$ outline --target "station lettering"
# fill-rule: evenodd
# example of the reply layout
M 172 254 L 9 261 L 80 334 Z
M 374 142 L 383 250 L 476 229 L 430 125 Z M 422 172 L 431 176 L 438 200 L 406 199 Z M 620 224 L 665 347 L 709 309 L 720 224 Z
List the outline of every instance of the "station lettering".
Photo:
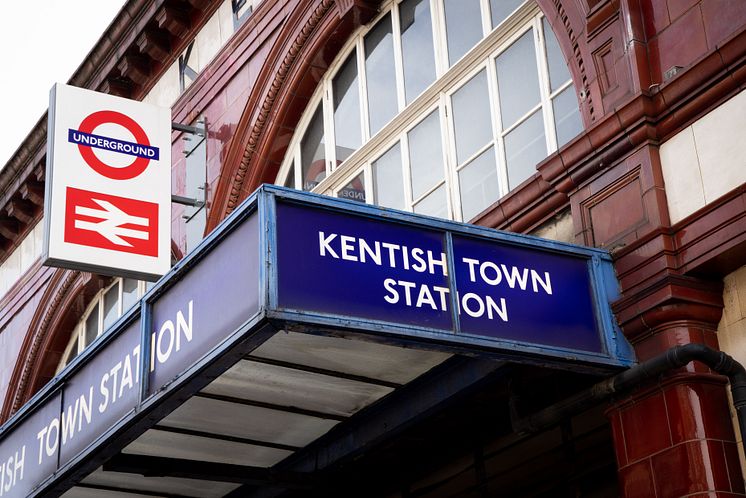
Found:
M 421 308 L 448 312 L 451 300 L 449 287 L 428 284 L 416 281 L 416 274 L 426 274 L 448 276 L 447 259 L 445 253 L 388 242 L 318 231 L 319 256 L 381 267 L 402 269 L 411 272 L 414 277 L 410 280 L 384 278 L 382 282 L 384 302 L 392 305 L 403 304 L 408 307 Z M 521 267 L 493 261 L 484 261 L 463 256 L 460 261 L 456 261 L 456 272 L 466 272 L 471 283 L 479 282 L 495 288 L 497 293 L 501 287 L 537 294 L 552 295 L 553 291 L 550 273 L 532 268 Z M 484 318 L 509 322 L 509 306 L 505 297 L 494 295 L 483 295 L 472 292 L 463 292 L 456 295 L 457 311 L 475 318 Z
M 64 392 L 62 410 L 50 419 L 46 419 L 42 426 L 33 428 L 27 439 L 36 438 L 16 448 L 0 448 L 4 454 L 0 454 L 0 497 L 10 495 L 29 473 L 28 466 L 42 466 L 57 461 L 60 450 L 80 439 L 86 444 L 99 435 L 101 427 L 96 426 L 97 419 L 114 411 L 117 418 L 134 407 L 139 396 L 141 346 L 137 340 L 137 345 L 110 364 L 94 375 L 96 380 L 82 390 L 75 389 L 75 393 Z M 172 319 L 167 319 L 150 333 L 151 348 L 149 366 L 150 372 L 174 359 L 193 338 L 194 302 L 190 299 L 183 308 L 176 311 Z M 70 382 L 86 373 L 84 368 Z

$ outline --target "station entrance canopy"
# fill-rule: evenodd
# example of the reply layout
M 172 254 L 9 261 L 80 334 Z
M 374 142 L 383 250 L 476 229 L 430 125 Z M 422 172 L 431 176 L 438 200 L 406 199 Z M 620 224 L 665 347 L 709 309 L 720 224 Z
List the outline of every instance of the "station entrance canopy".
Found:
M 398 393 L 419 381 L 408 395 L 406 412 L 391 417 L 409 417 L 513 361 L 584 371 L 612 371 L 634 363 L 633 352 L 615 325 L 608 303 L 618 295 L 610 256 L 602 251 L 403 213 L 266 185 L 248 199 L 188 257 L 178 263 L 143 299 L 0 428 L 0 497 L 47 496 L 130 496 L 224 496 L 238 493 L 243 485 L 272 482 L 274 486 L 306 486 L 309 472 L 363 447 L 386 429 L 358 424 L 362 412 L 375 403 L 379 410 Z M 304 467 L 303 454 L 323 446 L 310 467 Z

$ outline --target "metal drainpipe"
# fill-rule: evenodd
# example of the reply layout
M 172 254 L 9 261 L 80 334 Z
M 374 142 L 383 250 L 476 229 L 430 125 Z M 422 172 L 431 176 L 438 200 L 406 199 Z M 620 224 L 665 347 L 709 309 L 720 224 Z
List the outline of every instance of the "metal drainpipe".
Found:
M 736 409 L 739 426 L 742 435 L 746 435 L 746 370 L 742 365 L 727 354 L 697 343 L 673 347 L 664 353 L 594 385 L 590 388 L 526 417 L 512 420 L 513 430 L 520 434 L 535 433 L 554 425 L 569 416 L 573 415 L 593 406 L 617 393 L 621 393 L 649 379 L 654 378 L 670 370 L 682 367 L 695 360 L 703 363 L 715 372 L 728 376 L 734 405 Z M 746 447 L 742 445 L 742 451 L 746 457 Z

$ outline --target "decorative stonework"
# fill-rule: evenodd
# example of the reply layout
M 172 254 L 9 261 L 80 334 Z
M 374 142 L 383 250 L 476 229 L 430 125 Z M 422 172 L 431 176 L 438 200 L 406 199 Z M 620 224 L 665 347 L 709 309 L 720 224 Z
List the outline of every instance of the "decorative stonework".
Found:
M 268 118 L 293 66 L 301 53 L 303 48 L 320 22 L 334 4 L 334 0 L 322 0 L 315 9 L 291 44 L 276 72 L 259 111 L 249 135 L 241 161 L 231 181 L 231 186 L 226 206 L 225 215 L 233 211 L 240 202 L 241 196 L 249 165 L 255 153 L 261 137 L 267 126 Z
M 55 272 L 31 322 L 28 333 L 20 352 L 18 362 L 11 378 L 10 388 L 7 394 L 2 414 L 2 420 L 5 420 L 22 406 L 32 394 L 34 379 L 39 369 L 39 356 L 54 326 L 63 314 L 68 311 L 63 304 L 70 302 L 73 289 L 83 284 L 81 271 L 59 270 Z
M 568 15 L 564 7 L 562 0 L 553 0 L 554 5 L 561 21 L 564 27 L 572 48 L 573 53 L 580 75 L 580 85 L 576 85 L 580 93 L 579 95 L 581 102 L 586 104 L 588 110 L 590 122 L 595 122 L 596 118 L 592 98 L 588 86 L 589 82 L 584 60 L 580 48 L 580 43 L 573 29 Z

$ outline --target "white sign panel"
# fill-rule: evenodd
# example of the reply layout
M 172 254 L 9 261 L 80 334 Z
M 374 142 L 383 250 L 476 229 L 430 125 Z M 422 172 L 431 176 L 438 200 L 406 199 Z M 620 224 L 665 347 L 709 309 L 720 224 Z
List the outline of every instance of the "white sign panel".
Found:
M 44 264 L 107 274 L 149 279 L 160 277 L 170 269 L 171 213 L 171 116 L 169 109 L 57 83 L 51 90 L 48 125 L 45 213 Z

